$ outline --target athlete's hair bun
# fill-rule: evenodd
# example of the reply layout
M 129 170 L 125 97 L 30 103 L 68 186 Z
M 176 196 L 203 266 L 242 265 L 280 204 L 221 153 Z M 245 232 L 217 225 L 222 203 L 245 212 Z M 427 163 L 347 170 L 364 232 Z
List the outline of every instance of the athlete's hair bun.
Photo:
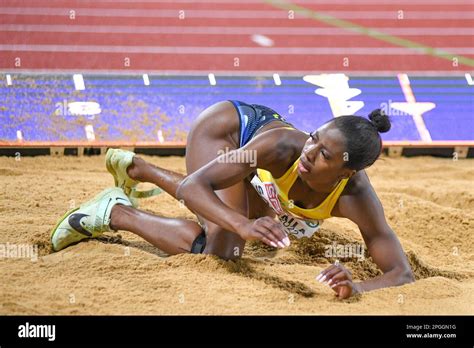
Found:
M 370 113 L 368 117 L 373 125 L 374 125 L 378 132 L 383 133 L 387 132 L 389 131 L 391 127 L 391 123 L 389 118 L 384 112 L 382 109 L 376 109 Z

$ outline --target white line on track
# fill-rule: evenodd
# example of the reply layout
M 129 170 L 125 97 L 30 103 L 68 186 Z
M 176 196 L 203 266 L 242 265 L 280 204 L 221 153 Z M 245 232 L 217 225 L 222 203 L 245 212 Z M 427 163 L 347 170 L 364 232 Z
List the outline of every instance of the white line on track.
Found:
M 210 84 L 210 85 L 215 86 L 216 84 L 216 79 L 214 74 L 213 73 L 209 73 L 208 76 Z
M 469 85 L 471 86 L 474 85 L 474 82 L 470 73 L 465 73 L 465 77 L 468 84 Z
M 194 18 L 217 19 L 215 18 L 234 19 L 277 19 L 288 20 L 288 12 L 281 10 L 200 10 L 186 9 L 186 19 Z M 84 16 L 99 17 L 128 17 L 151 18 L 179 18 L 179 9 L 113 9 L 91 8 L 76 8 L 76 17 Z M 394 10 L 392 11 L 322 11 L 317 13 L 322 16 L 335 17 L 339 19 L 389 19 L 398 20 L 398 12 Z M 417 20 L 440 19 L 453 19 L 457 20 L 468 19 L 474 19 L 474 11 L 404 11 L 404 20 L 419 19 Z M 23 7 L 19 8 L 9 7 L 0 7 L 0 14 L 13 15 L 69 16 L 70 8 L 37 7 Z M 303 14 L 295 10 L 295 20 L 308 18 L 305 11 Z
M 85 90 L 85 85 L 84 81 L 83 76 L 82 74 L 74 74 L 73 77 L 73 79 L 76 91 L 77 90 Z
M 164 143 L 165 141 L 164 134 L 163 136 L 163 132 L 160 128 L 157 132 L 157 136 L 158 140 L 160 143 Z
M 273 76 L 274 81 L 275 85 L 280 86 L 282 84 L 281 79 L 279 75 L 280 74 L 274 73 Z
M 72 52 L 117 53 L 125 53 L 130 54 L 137 53 L 160 54 L 173 54 L 177 55 L 188 54 L 228 54 L 251 55 L 357 55 L 414 55 L 433 54 L 437 55 L 466 54 L 474 54 L 474 47 L 451 47 L 431 49 L 431 48 L 426 49 L 422 47 L 411 48 L 397 47 L 211 47 L 189 46 L 169 46 L 165 47 L 145 46 L 122 46 L 92 45 L 22 45 L 8 44 L 6 45 L 0 45 L 0 51 L 48 52 Z
M 140 34 L 174 34 L 181 35 L 185 34 L 198 35 L 251 35 L 255 33 L 259 33 L 263 35 L 283 35 L 287 36 L 308 35 L 328 36 L 336 35 L 353 36 L 362 34 L 346 29 L 339 28 L 309 27 L 247 27 L 225 26 L 143 26 L 87 25 L 37 24 L 0 24 L 0 31 L 39 32 L 80 33 L 100 33 L 107 34 L 117 33 Z M 381 32 L 385 35 L 422 36 L 450 36 L 469 37 L 474 35 L 474 28 L 462 27 L 451 27 L 442 29 L 434 27 L 406 27 L 404 28 L 392 27 L 373 28 Z
M 87 140 L 90 141 L 95 141 L 96 137 L 95 136 L 93 125 L 89 124 L 84 127 L 86 135 Z
M 406 112 L 412 116 L 416 127 L 422 140 L 428 142 L 432 142 L 431 134 L 427 128 L 422 115 L 426 112 L 436 107 L 435 103 L 425 102 L 416 102 L 416 100 L 411 87 L 410 81 L 407 74 L 398 74 L 398 79 L 404 95 L 407 102 L 403 103 L 396 102 L 391 104 L 391 106 L 398 110 Z
M 143 74 L 143 78 L 144 84 L 145 86 L 149 86 L 150 84 L 150 82 L 148 74 Z

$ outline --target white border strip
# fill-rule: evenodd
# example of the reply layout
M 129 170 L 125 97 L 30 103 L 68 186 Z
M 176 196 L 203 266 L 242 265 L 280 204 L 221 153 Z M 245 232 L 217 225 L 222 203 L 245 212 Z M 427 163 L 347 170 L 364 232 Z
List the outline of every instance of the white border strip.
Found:
M 209 81 L 210 85 L 215 86 L 217 84 L 215 76 L 213 73 L 209 73 L 208 76 Z
M 140 75 L 147 73 L 150 75 L 175 76 L 193 76 L 207 78 L 205 70 L 155 70 L 151 69 L 143 70 L 135 70 L 87 69 L 80 69 L 83 74 L 113 76 L 111 75 L 132 76 Z M 376 71 L 357 70 L 353 71 L 327 70 L 321 70 L 280 71 L 280 75 L 296 78 L 301 78 L 306 75 L 311 74 L 319 74 L 323 73 L 332 74 L 342 73 L 352 77 L 396 77 L 400 70 L 395 69 L 393 70 Z M 0 74 L 25 75 L 40 75 L 44 74 L 65 75 L 70 75 L 76 73 L 77 69 L 72 70 L 68 69 L 2 69 Z M 429 77 L 447 77 L 464 78 L 467 70 L 456 70 L 451 70 L 427 71 L 419 70 L 408 71 L 412 76 Z M 221 76 L 234 77 L 267 77 L 271 80 L 272 76 L 271 71 L 240 70 L 237 72 L 234 70 L 214 70 Z
M 150 84 L 150 82 L 148 74 L 143 74 L 142 78 L 143 77 L 144 84 L 145 86 L 149 86 Z
M 431 134 L 427 128 L 423 118 L 422 113 L 413 112 L 412 116 L 416 127 L 422 140 L 426 142 L 431 142 L 432 140 Z M 410 81 L 407 74 L 398 74 L 398 79 L 404 95 L 407 103 L 410 104 L 416 104 L 416 100 L 411 87 Z
M 159 47 L 151 46 L 121 46 L 91 45 L 42 45 L 6 44 L 0 46 L 0 51 L 31 52 L 78 52 L 101 53 L 118 53 L 129 54 L 138 53 L 187 55 L 194 54 L 198 55 L 209 54 L 255 55 L 366 55 L 423 55 L 428 53 L 438 55 L 453 55 L 458 54 L 465 55 L 474 54 L 474 47 L 444 47 L 435 49 L 419 47 L 410 48 L 400 47 L 213 47 L 191 46 L 163 46 Z
M 85 90 L 85 85 L 84 81 L 83 76 L 82 74 L 74 74 L 73 77 L 73 79 L 76 91 L 77 90 Z
M 470 73 L 465 73 L 465 77 L 468 84 L 469 85 L 471 86 L 474 85 L 474 82 Z
M 282 84 L 281 79 L 279 75 L 280 74 L 274 73 L 273 76 L 274 82 L 276 86 L 280 86 Z
M 220 18 L 227 19 L 283 19 L 288 20 L 288 11 L 282 10 L 229 10 L 165 9 L 125 9 L 103 8 L 75 8 L 76 16 L 103 17 L 116 17 L 163 18 L 179 18 L 180 11 L 185 11 L 187 19 L 193 18 L 212 19 Z M 389 11 L 328 11 L 317 12 L 322 16 L 334 17 L 338 19 L 345 19 L 398 20 L 398 14 L 397 10 Z M 437 19 L 441 20 L 452 19 L 458 20 L 467 19 L 474 19 L 474 11 L 408 11 L 404 11 L 404 20 L 428 20 Z M 0 14 L 7 15 L 36 15 L 47 16 L 68 16 L 72 8 L 40 7 L 0 7 Z M 295 10 L 294 20 L 308 20 L 306 12 Z
M 0 31 L 37 32 L 70 33 L 93 33 L 110 34 L 117 33 L 140 34 L 172 34 L 181 35 L 185 34 L 194 35 L 251 35 L 255 33 L 259 33 L 263 35 L 283 35 L 288 36 L 311 35 L 326 36 L 339 35 L 350 36 L 361 35 L 360 33 L 350 30 L 342 28 L 308 27 L 263 27 L 221 26 L 146 26 L 106 25 L 79 25 L 47 24 L 0 24 Z M 464 27 L 450 27 L 441 29 L 434 27 L 408 27 L 404 28 L 392 27 L 375 28 L 385 34 L 382 35 L 415 36 L 457 36 L 462 37 L 469 36 L 474 36 L 474 28 Z

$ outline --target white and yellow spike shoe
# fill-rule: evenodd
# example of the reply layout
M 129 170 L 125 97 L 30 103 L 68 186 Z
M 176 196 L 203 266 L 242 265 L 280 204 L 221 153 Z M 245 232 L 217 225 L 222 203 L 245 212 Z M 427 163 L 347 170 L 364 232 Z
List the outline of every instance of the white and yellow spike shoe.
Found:
M 114 176 L 115 186 L 123 189 L 124 193 L 128 196 L 134 207 L 138 207 L 138 202 L 137 198 L 144 198 L 156 195 L 162 192 L 162 189 L 157 188 L 146 191 L 137 191 L 136 187 L 139 182 L 129 177 L 126 169 L 132 164 L 135 154 L 134 152 L 118 149 L 109 149 L 106 154 L 106 164 L 107 170 Z
M 91 200 L 83 204 L 78 208 L 73 209 L 67 212 L 58 222 L 51 232 L 51 241 L 53 250 L 58 251 L 65 248 L 70 245 L 78 242 L 84 239 L 99 237 L 103 232 L 110 231 L 110 218 L 112 209 L 115 205 L 120 204 L 128 206 L 133 206 L 129 199 L 120 188 L 115 187 L 106 189 L 100 193 Z

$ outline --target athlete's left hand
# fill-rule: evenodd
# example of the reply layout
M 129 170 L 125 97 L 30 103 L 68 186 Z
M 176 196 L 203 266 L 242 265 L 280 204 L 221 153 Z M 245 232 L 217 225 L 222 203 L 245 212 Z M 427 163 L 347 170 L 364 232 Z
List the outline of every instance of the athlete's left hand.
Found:
M 316 278 L 319 282 L 324 283 L 331 287 L 336 293 L 336 296 L 340 299 L 344 299 L 348 298 L 353 295 L 360 292 L 360 289 L 358 285 L 352 281 L 352 275 L 350 271 L 340 264 L 341 263 L 336 262 L 336 263 L 327 268 L 320 273 Z

